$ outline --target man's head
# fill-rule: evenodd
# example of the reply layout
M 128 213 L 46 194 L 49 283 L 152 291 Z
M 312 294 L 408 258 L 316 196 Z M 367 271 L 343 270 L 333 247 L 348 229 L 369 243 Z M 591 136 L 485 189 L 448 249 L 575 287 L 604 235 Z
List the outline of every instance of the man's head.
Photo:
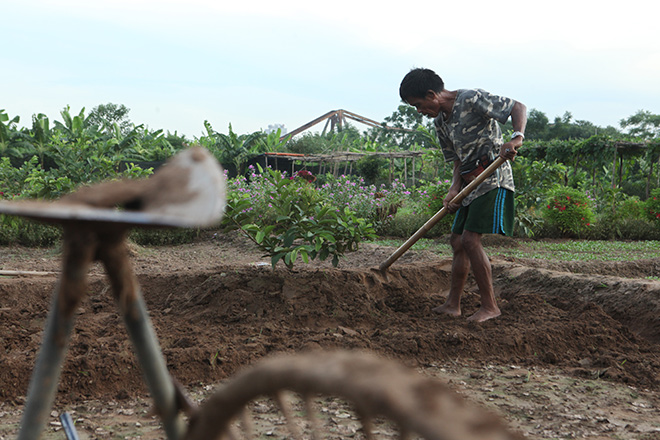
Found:
M 440 112 L 440 95 L 444 89 L 444 82 L 436 73 L 429 69 L 418 68 L 410 71 L 403 79 L 400 86 L 400 96 L 403 101 L 416 108 L 418 112 L 426 116 L 434 118 L 438 116 Z
M 417 68 L 410 71 L 403 79 L 400 86 L 400 97 L 405 102 L 409 102 L 409 98 L 424 98 L 430 90 L 439 94 L 444 88 L 444 82 L 435 72 L 429 69 Z

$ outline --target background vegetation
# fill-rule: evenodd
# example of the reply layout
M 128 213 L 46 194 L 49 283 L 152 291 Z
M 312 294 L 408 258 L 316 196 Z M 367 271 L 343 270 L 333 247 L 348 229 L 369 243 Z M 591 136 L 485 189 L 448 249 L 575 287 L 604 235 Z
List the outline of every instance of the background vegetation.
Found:
M 451 165 L 444 162 L 431 125 L 411 107 L 402 105 L 383 123 L 406 131 L 375 127 L 363 132 L 345 123 L 341 131 L 299 135 L 292 140 L 276 132 L 235 133 L 230 123 L 223 134 L 205 120 L 206 134 L 192 139 L 131 122 L 126 106 L 109 103 L 75 113 L 67 106 L 60 112 L 60 120 L 52 121 L 45 115 L 37 112 L 26 127 L 19 120 L 0 109 L 0 196 L 4 199 L 35 198 L 54 199 L 85 185 L 109 179 L 146 177 L 168 158 L 192 144 L 204 145 L 225 166 L 232 190 L 227 217 L 221 227 L 241 227 L 257 241 L 270 247 L 271 254 L 289 264 L 292 258 L 335 257 L 363 240 L 379 236 L 408 237 L 440 208 L 451 177 Z M 569 112 L 551 121 L 542 111 L 531 109 L 525 143 L 513 165 L 517 189 L 516 233 L 517 237 L 652 240 L 660 240 L 660 116 L 643 110 L 620 121 L 620 127 L 599 127 L 587 121 L 574 120 Z M 364 155 L 357 162 L 327 169 L 310 162 L 296 162 L 285 172 L 259 171 L 248 164 L 263 153 L 328 154 L 347 151 Z M 59 229 L 1 216 L 0 244 L 50 245 L 59 238 Z M 334 217 L 322 226 L 343 237 L 332 240 L 310 240 L 311 235 L 330 233 L 307 223 L 319 206 L 333 207 L 324 213 Z M 134 234 L 136 241 L 159 244 L 192 239 L 197 234 L 189 233 Z M 450 217 L 429 232 L 430 238 L 449 232 Z M 277 188 L 269 193 L 274 199 L 265 200 L 263 186 L 268 181 Z M 416 160 L 387 154 L 417 151 Z M 298 179 L 295 174 L 304 168 L 314 179 Z M 249 207 L 262 217 L 245 214 Z M 342 222 L 347 226 L 340 232 L 335 226 Z M 504 133 L 512 132 L 510 125 L 502 126 Z M 287 216 L 289 224 L 277 222 Z

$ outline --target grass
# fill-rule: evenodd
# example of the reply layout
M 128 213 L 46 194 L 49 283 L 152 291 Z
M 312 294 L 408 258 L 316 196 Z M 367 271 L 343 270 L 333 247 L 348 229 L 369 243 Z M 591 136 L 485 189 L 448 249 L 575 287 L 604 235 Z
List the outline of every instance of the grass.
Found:
M 524 243 L 520 248 L 512 248 L 495 250 L 494 254 L 519 258 L 542 259 L 564 261 L 630 261 L 660 257 L 660 241 L 602 241 L 568 240 L 567 241 L 557 242 L 536 241 Z
M 577 240 L 553 241 L 537 241 L 512 239 L 506 246 L 500 245 L 486 246 L 486 251 L 490 256 L 563 261 L 630 261 L 654 258 L 660 258 L 660 241 L 599 241 Z M 422 238 L 412 246 L 411 250 L 427 250 L 443 256 L 451 256 L 451 246 L 444 240 L 435 240 Z M 379 245 L 398 247 L 406 240 L 386 239 L 373 242 Z

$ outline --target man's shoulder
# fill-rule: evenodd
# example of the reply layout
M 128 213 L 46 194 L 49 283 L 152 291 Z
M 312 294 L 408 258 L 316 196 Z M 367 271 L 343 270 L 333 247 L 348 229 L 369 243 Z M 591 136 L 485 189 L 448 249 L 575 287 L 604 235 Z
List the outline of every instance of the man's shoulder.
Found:
M 474 88 L 472 89 L 461 89 L 457 90 L 457 100 L 468 101 L 475 101 L 483 97 L 492 96 L 492 94 L 486 90 L 479 88 Z
M 456 99 L 460 99 L 462 100 L 469 99 L 476 96 L 482 92 L 482 89 L 478 89 L 474 88 L 476 89 L 458 89 L 457 92 Z
M 490 117 L 502 122 L 500 119 L 508 117 L 515 103 L 514 99 L 494 94 L 483 89 L 476 88 L 474 89 L 461 89 L 457 95 L 457 103 L 460 109 L 468 109 L 486 114 Z

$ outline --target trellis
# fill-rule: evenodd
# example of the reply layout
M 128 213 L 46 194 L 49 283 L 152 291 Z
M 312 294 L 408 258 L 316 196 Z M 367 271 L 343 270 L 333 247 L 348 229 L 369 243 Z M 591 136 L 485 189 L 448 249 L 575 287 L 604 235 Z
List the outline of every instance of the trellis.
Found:
M 608 146 L 613 148 L 612 165 L 612 174 L 611 185 L 614 190 L 617 186 L 621 186 L 623 175 L 623 161 L 625 155 L 631 156 L 645 153 L 648 148 L 652 147 L 652 143 L 648 142 L 616 141 Z M 647 176 L 647 185 L 646 192 L 648 197 L 651 178 L 653 173 L 653 163 L 652 161 Z M 534 145 L 525 145 L 524 149 L 534 148 L 542 151 L 548 148 L 545 144 L 536 144 Z M 658 186 L 660 186 L 660 176 L 658 176 Z M 660 167 L 660 156 L 657 163 Z
M 432 150 L 429 149 L 422 151 L 372 152 L 368 153 L 348 152 L 337 152 L 329 154 L 303 155 L 299 154 L 277 153 L 265 153 L 266 159 L 266 163 L 268 163 L 268 157 L 276 157 L 282 159 L 288 159 L 291 164 L 291 173 L 295 173 L 295 161 L 303 162 L 305 167 L 312 163 L 318 164 L 319 168 L 319 174 L 331 173 L 336 177 L 342 172 L 349 175 L 353 170 L 353 163 L 367 156 L 373 156 L 382 157 L 388 159 L 390 164 L 389 171 L 389 182 L 393 182 L 393 161 L 396 159 L 403 159 L 404 163 L 404 181 L 408 181 L 408 175 L 410 174 L 412 185 L 417 182 L 416 169 L 417 159 Z M 410 160 L 410 173 L 408 165 Z M 341 169 L 343 165 L 343 172 Z

